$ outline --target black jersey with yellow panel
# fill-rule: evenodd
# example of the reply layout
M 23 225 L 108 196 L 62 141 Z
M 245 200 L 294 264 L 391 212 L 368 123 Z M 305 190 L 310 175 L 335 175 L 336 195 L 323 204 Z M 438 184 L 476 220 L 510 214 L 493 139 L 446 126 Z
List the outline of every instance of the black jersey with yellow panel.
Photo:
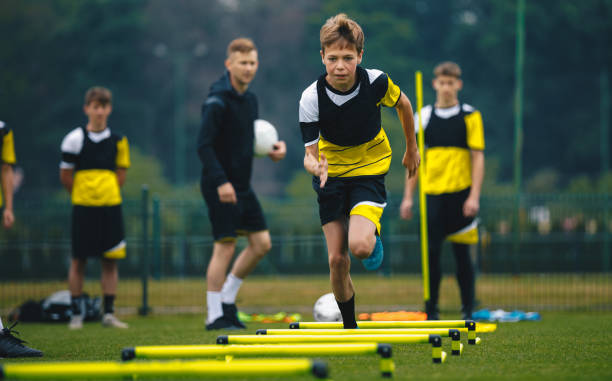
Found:
M 68 134 L 62 143 L 62 159 L 61 168 L 74 168 L 74 176 L 72 194 L 72 205 L 98 207 L 119 205 L 122 201 L 120 192 L 120 188 L 115 171 L 119 168 L 126 168 L 130 167 L 129 148 L 127 137 L 111 132 L 108 128 L 99 133 L 89 132 L 84 128 L 80 127 Z
M 0 121 L 0 158 L 3 164 L 7 164 L 12 165 L 16 164 L 16 158 L 14 146 L 13 131 L 2 121 Z M 3 205 L 3 198 L 0 186 L 0 207 L 4 206 Z
M 357 67 L 355 86 L 346 92 L 340 92 L 329 85 L 323 75 L 303 92 L 300 102 L 300 125 L 305 146 L 318 143 L 319 152 L 325 154 L 329 164 L 328 177 L 352 177 L 385 175 L 388 171 L 391 160 L 391 148 L 384 130 L 381 125 L 380 106 L 393 107 L 398 102 L 401 92 L 386 74 L 378 70 Z
M 457 192 L 465 189 L 471 186 L 472 179 L 471 158 L 470 150 L 485 150 L 483 125 L 481 113 L 466 103 L 449 108 L 436 108 L 429 105 L 422 109 L 421 114 L 423 120 L 422 125 L 425 132 L 425 141 L 426 149 L 424 162 L 425 166 L 425 183 L 424 187 L 425 193 L 432 195 Z M 418 126 L 418 116 L 416 125 Z

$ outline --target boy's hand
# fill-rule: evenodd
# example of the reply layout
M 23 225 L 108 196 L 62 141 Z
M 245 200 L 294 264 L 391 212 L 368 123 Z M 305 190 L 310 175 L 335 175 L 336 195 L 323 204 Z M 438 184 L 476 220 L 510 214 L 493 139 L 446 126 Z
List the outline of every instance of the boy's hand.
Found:
M 403 156 L 402 164 L 407 170 L 409 174 L 409 177 L 413 177 L 417 172 L 420 162 L 420 156 L 418 150 L 415 150 L 409 153 L 408 149 Z
M 464 216 L 469 217 L 475 217 L 479 210 L 479 202 L 478 198 L 474 197 L 468 197 L 464 203 L 463 208 L 463 212 Z
M 281 160 L 285 157 L 286 153 L 286 145 L 284 141 L 279 141 L 273 145 L 273 150 L 267 155 L 275 162 L 277 162 Z
M 231 183 L 230 182 L 226 182 L 218 187 L 217 188 L 218 193 L 220 201 L 220 202 L 225 203 L 237 204 L 237 199 L 235 191 Z
M 400 206 L 400 217 L 403 219 L 410 220 L 413 216 L 412 208 L 413 206 L 413 200 L 409 198 L 404 198 Z
M 3 224 L 4 228 L 8 229 L 12 227 L 14 223 L 14 215 L 12 210 L 8 209 L 5 208 L 3 212 Z

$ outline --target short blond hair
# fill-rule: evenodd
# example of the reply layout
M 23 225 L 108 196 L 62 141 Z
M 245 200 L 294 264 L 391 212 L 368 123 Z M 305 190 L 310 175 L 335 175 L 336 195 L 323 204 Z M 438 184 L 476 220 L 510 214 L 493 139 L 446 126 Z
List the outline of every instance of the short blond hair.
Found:
M 255 44 L 250 38 L 246 38 L 242 37 L 243 38 L 238 38 L 233 40 L 228 44 L 227 51 L 227 57 L 228 57 L 235 52 L 248 53 L 254 50 L 257 50 Z
M 362 29 L 357 22 L 351 19 L 344 13 L 340 13 L 326 20 L 325 24 L 321 27 L 320 36 L 321 49 L 324 53 L 325 48 L 340 40 L 344 40 L 348 44 L 353 45 L 358 53 L 362 52 L 364 45 L 364 34 Z
M 107 104 L 112 104 L 112 94 L 110 90 L 104 87 L 98 86 L 94 86 L 87 90 L 84 100 L 86 106 L 93 102 L 97 102 L 104 106 L 109 105 Z
M 439 64 L 435 67 L 433 72 L 435 77 L 442 76 L 450 76 L 459 79 L 461 78 L 461 69 L 458 64 L 450 61 L 446 61 Z

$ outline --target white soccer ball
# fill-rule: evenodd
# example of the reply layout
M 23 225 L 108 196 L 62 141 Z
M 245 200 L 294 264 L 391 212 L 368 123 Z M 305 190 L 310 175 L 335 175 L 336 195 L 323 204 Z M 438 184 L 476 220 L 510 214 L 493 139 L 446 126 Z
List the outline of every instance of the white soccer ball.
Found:
M 337 322 L 342 321 L 342 316 L 333 293 L 329 293 L 322 296 L 315 302 L 313 310 L 314 320 L 321 322 Z
M 254 133 L 255 137 L 254 142 L 254 150 L 255 156 L 263 157 L 269 154 L 273 149 L 274 144 L 278 142 L 278 134 L 276 128 L 272 124 L 265 120 L 257 119 L 254 123 Z

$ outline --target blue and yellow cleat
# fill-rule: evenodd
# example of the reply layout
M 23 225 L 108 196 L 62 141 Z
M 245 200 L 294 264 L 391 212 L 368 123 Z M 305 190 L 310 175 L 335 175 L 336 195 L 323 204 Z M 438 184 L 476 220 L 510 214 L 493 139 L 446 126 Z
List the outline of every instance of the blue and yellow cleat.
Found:
M 375 246 L 369 257 L 361 261 L 367 270 L 372 271 L 378 269 L 381 265 L 383 260 L 384 254 L 383 245 L 379 235 L 375 235 L 376 241 Z

